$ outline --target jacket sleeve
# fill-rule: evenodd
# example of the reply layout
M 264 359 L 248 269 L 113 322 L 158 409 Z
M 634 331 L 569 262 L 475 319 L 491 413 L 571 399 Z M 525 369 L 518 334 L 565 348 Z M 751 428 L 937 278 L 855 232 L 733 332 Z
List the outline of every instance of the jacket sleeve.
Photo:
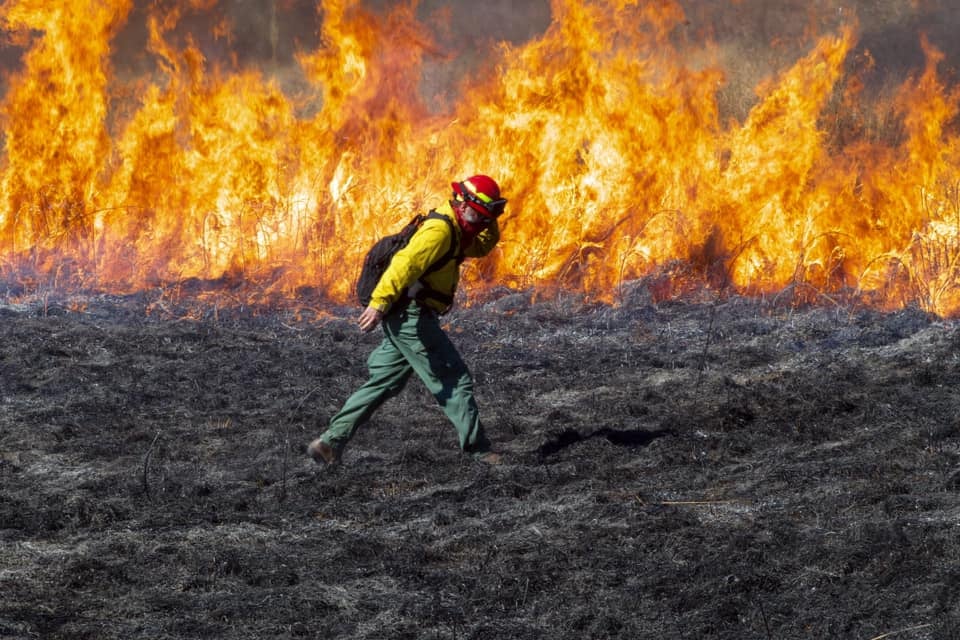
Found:
M 370 306 L 382 312 L 386 312 L 402 293 L 422 276 L 428 267 L 441 257 L 449 250 L 452 240 L 448 224 L 442 220 L 434 219 L 427 219 L 413 236 L 407 246 L 396 253 L 372 294 Z
M 482 231 L 464 251 L 465 256 L 474 258 L 486 256 L 491 252 L 498 242 L 500 238 L 500 234 L 498 224 L 495 219 L 487 228 Z

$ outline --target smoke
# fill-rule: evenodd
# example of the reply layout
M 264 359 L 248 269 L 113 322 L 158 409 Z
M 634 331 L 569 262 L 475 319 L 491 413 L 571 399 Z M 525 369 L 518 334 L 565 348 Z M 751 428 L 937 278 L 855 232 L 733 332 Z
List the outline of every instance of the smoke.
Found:
M 189 34 L 201 47 L 210 61 L 245 66 L 282 67 L 294 64 L 297 51 L 312 50 L 318 46 L 323 13 L 320 3 L 297 0 L 220 0 L 208 9 L 185 10 L 172 37 L 183 38 Z M 428 0 L 417 3 L 417 16 L 422 22 L 427 36 L 454 53 L 462 51 L 479 52 L 500 41 L 520 44 L 543 32 L 550 23 L 550 8 L 548 0 L 530 0 L 522 2 L 511 0 L 488 0 L 484 3 Z M 116 40 L 116 63 L 119 68 L 135 66 L 146 58 L 145 46 L 147 39 L 146 18 L 155 2 L 148 0 L 136 0 L 127 24 Z M 394 0 L 366 0 L 357 4 L 358 8 L 383 16 L 399 4 Z
M 253 68 L 278 81 L 288 94 L 297 95 L 314 91 L 305 80 L 297 59 L 297 53 L 314 51 L 322 45 L 320 38 L 323 16 L 322 3 L 299 0 L 222 0 L 203 3 L 189 3 L 184 0 L 136 0 L 125 23 L 113 42 L 111 64 L 114 73 L 121 83 L 153 78 L 158 71 L 156 55 L 149 50 L 148 21 L 151 13 L 180 10 L 175 27 L 164 34 L 165 39 L 180 49 L 188 42 L 200 48 L 208 67 L 231 71 Z M 435 52 L 425 60 L 422 91 L 425 96 L 448 96 L 467 74 L 488 60 L 493 49 L 501 42 L 519 45 L 543 33 L 550 24 L 551 12 L 548 0 L 489 0 L 483 3 L 458 1 L 427 0 L 417 3 L 416 16 L 423 30 L 423 40 L 435 45 Z M 382 18 L 400 4 L 393 0 L 367 0 L 355 3 L 356 8 Z M 0 64 L 7 71 L 17 68 L 24 49 L 10 44 L 8 38 L 8 46 L 0 48 Z
M 960 55 L 960 40 L 955 37 L 960 20 L 951 0 L 736 0 L 729 2 L 679 0 L 688 20 L 674 35 L 694 57 L 701 54 L 708 42 L 716 45 L 717 64 L 726 71 L 728 102 L 737 116 L 749 106 L 756 84 L 786 68 L 806 52 L 815 38 L 851 24 L 858 25 L 859 47 L 852 60 L 868 56 L 873 67 L 865 80 L 877 89 L 897 84 L 924 65 L 921 34 L 945 54 L 944 73 L 953 70 Z M 278 78 L 292 91 L 303 88 L 296 58 L 297 52 L 315 50 L 319 45 L 323 12 L 319 0 L 211 0 L 203 3 L 179 0 L 137 0 L 113 44 L 112 67 L 120 80 L 148 77 L 156 70 L 156 59 L 148 49 L 147 19 L 150 11 L 182 9 L 176 27 L 166 35 L 177 46 L 188 39 L 198 45 L 209 65 L 226 69 L 255 68 Z M 426 36 L 442 54 L 427 60 L 424 70 L 424 92 L 429 96 L 447 93 L 465 75 L 491 57 L 498 41 L 518 46 L 544 33 L 551 23 L 551 0 L 488 0 L 484 3 L 462 0 L 422 0 L 415 6 Z M 24 47 L 7 34 L 0 42 L 0 64 L 3 79 L 19 66 Z M 382 16 L 398 5 L 397 0 L 361 0 L 358 7 Z M 613 4 L 613 0 L 595 0 L 592 4 Z
M 758 84 L 790 66 L 807 52 L 817 37 L 837 32 L 845 26 L 854 26 L 858 35 L 858 46 L 851 54 L 848 65 L 875 96 L 898 86 L 908 77 L 919 72 L 925 64 L 925 55 L 921 45 L 922 37 L 926 37 L 933 46 L 946 54 L 941 74 L 950 79 L 960 58 L 960 41 L 955 35 L 960 24 L 955 7 L 942 0 L 781 0 L 775 3 L 764 0 L 737 0 L 727 3 L 680 0 L 688 16 L 687 32 L 683 36 L 692 47 L 709 40 L 715 42 L 720 56 L 719 64 L 728 75 L 726 104 L 741 116 L 752 103 L 753 94 Z

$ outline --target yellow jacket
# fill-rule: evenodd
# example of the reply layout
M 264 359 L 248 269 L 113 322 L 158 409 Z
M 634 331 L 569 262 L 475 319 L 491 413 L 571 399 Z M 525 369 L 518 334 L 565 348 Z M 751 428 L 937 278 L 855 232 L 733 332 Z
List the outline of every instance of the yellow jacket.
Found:
M 432 218 L 425 220 L 406 246 L 395 254 L 372 294 L 370 306 L 384 313 L 403 295 L 405 291 L 419 280 L 430 290 L 447 297 L 451 303 L 427 297 L 422 301 L 428 306 L 442 313 L 449 309 L 459 281 L 459 265 L 464 257 L 481 257 L 487 255 L 499 241 L 499 229 L 495 221 L 480 233 L 467 248 L 461 247 L 446 264 L 425 275 L 426 270 L 449 251 L 453 241 L 460 246 L 461 230 L 451 206 L 447 203 L 434 210 L 450 219 L 456 237 L 451 237 L 450 226 L 442 220 Z

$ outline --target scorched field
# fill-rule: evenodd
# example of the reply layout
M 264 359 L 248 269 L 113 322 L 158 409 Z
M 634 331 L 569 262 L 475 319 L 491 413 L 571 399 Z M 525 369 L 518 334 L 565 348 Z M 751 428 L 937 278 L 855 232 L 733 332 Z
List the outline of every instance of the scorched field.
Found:
M 446 316 L 447 327 L 472 368 L 487 429 L 505 455 L 505 464 L 488 468 L 458 454 L 453 430 L 418 380 L 381 409 L 353 442 L 340 467 L 320 468 L 303 451 L 365 374 L 364 360 L 380 336 L 359 334 L 350 307 L 322 314 L 211 310 L 192 314 L 140 297 L 4 305 L 0 312 L 0 637 L 13 639 L 320 638 L 607 638 L 946 639 L 960 636 L 960 441 L 957 389 L 960 378 L 957 325 L 914 310 L 884 313 L 848 306 L 798 309 L 755 298 L 653 303 L 640 287 L 619 306 L 585 305 L 571 299 L 536 303 L 511 294 Z

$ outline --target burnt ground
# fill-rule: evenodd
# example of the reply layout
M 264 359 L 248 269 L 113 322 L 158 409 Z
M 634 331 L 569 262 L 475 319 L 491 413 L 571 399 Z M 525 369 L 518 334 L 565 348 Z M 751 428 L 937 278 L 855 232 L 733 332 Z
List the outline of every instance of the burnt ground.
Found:
M 385 406 L 357 437 L 340 467 L 321 468 L 304 457 L 304 446 L 365 376 L 364 360 L 379 338 L 355 331 L 352 308 L 315 315 L 216 311 L 185 318 L 122 300 L 94 299 L 86 304 L 3 304 L 0 313 L 0 637 L 7 638 L 757 638 L 960 638 L 960 338 L 956 324 L 910 310 L 887 314 L 855 307 L 792 309 L 754 299 L 652 303 L 641 295 L 620 307 L 586 306 L 563 300 L 533 304 L 515 294 L 452 313 L 445 320 L 475 375 L 488 430 L 508 458 L 502 466 L 486 467 L 458 455 L 452 429 L 418 380 Z

